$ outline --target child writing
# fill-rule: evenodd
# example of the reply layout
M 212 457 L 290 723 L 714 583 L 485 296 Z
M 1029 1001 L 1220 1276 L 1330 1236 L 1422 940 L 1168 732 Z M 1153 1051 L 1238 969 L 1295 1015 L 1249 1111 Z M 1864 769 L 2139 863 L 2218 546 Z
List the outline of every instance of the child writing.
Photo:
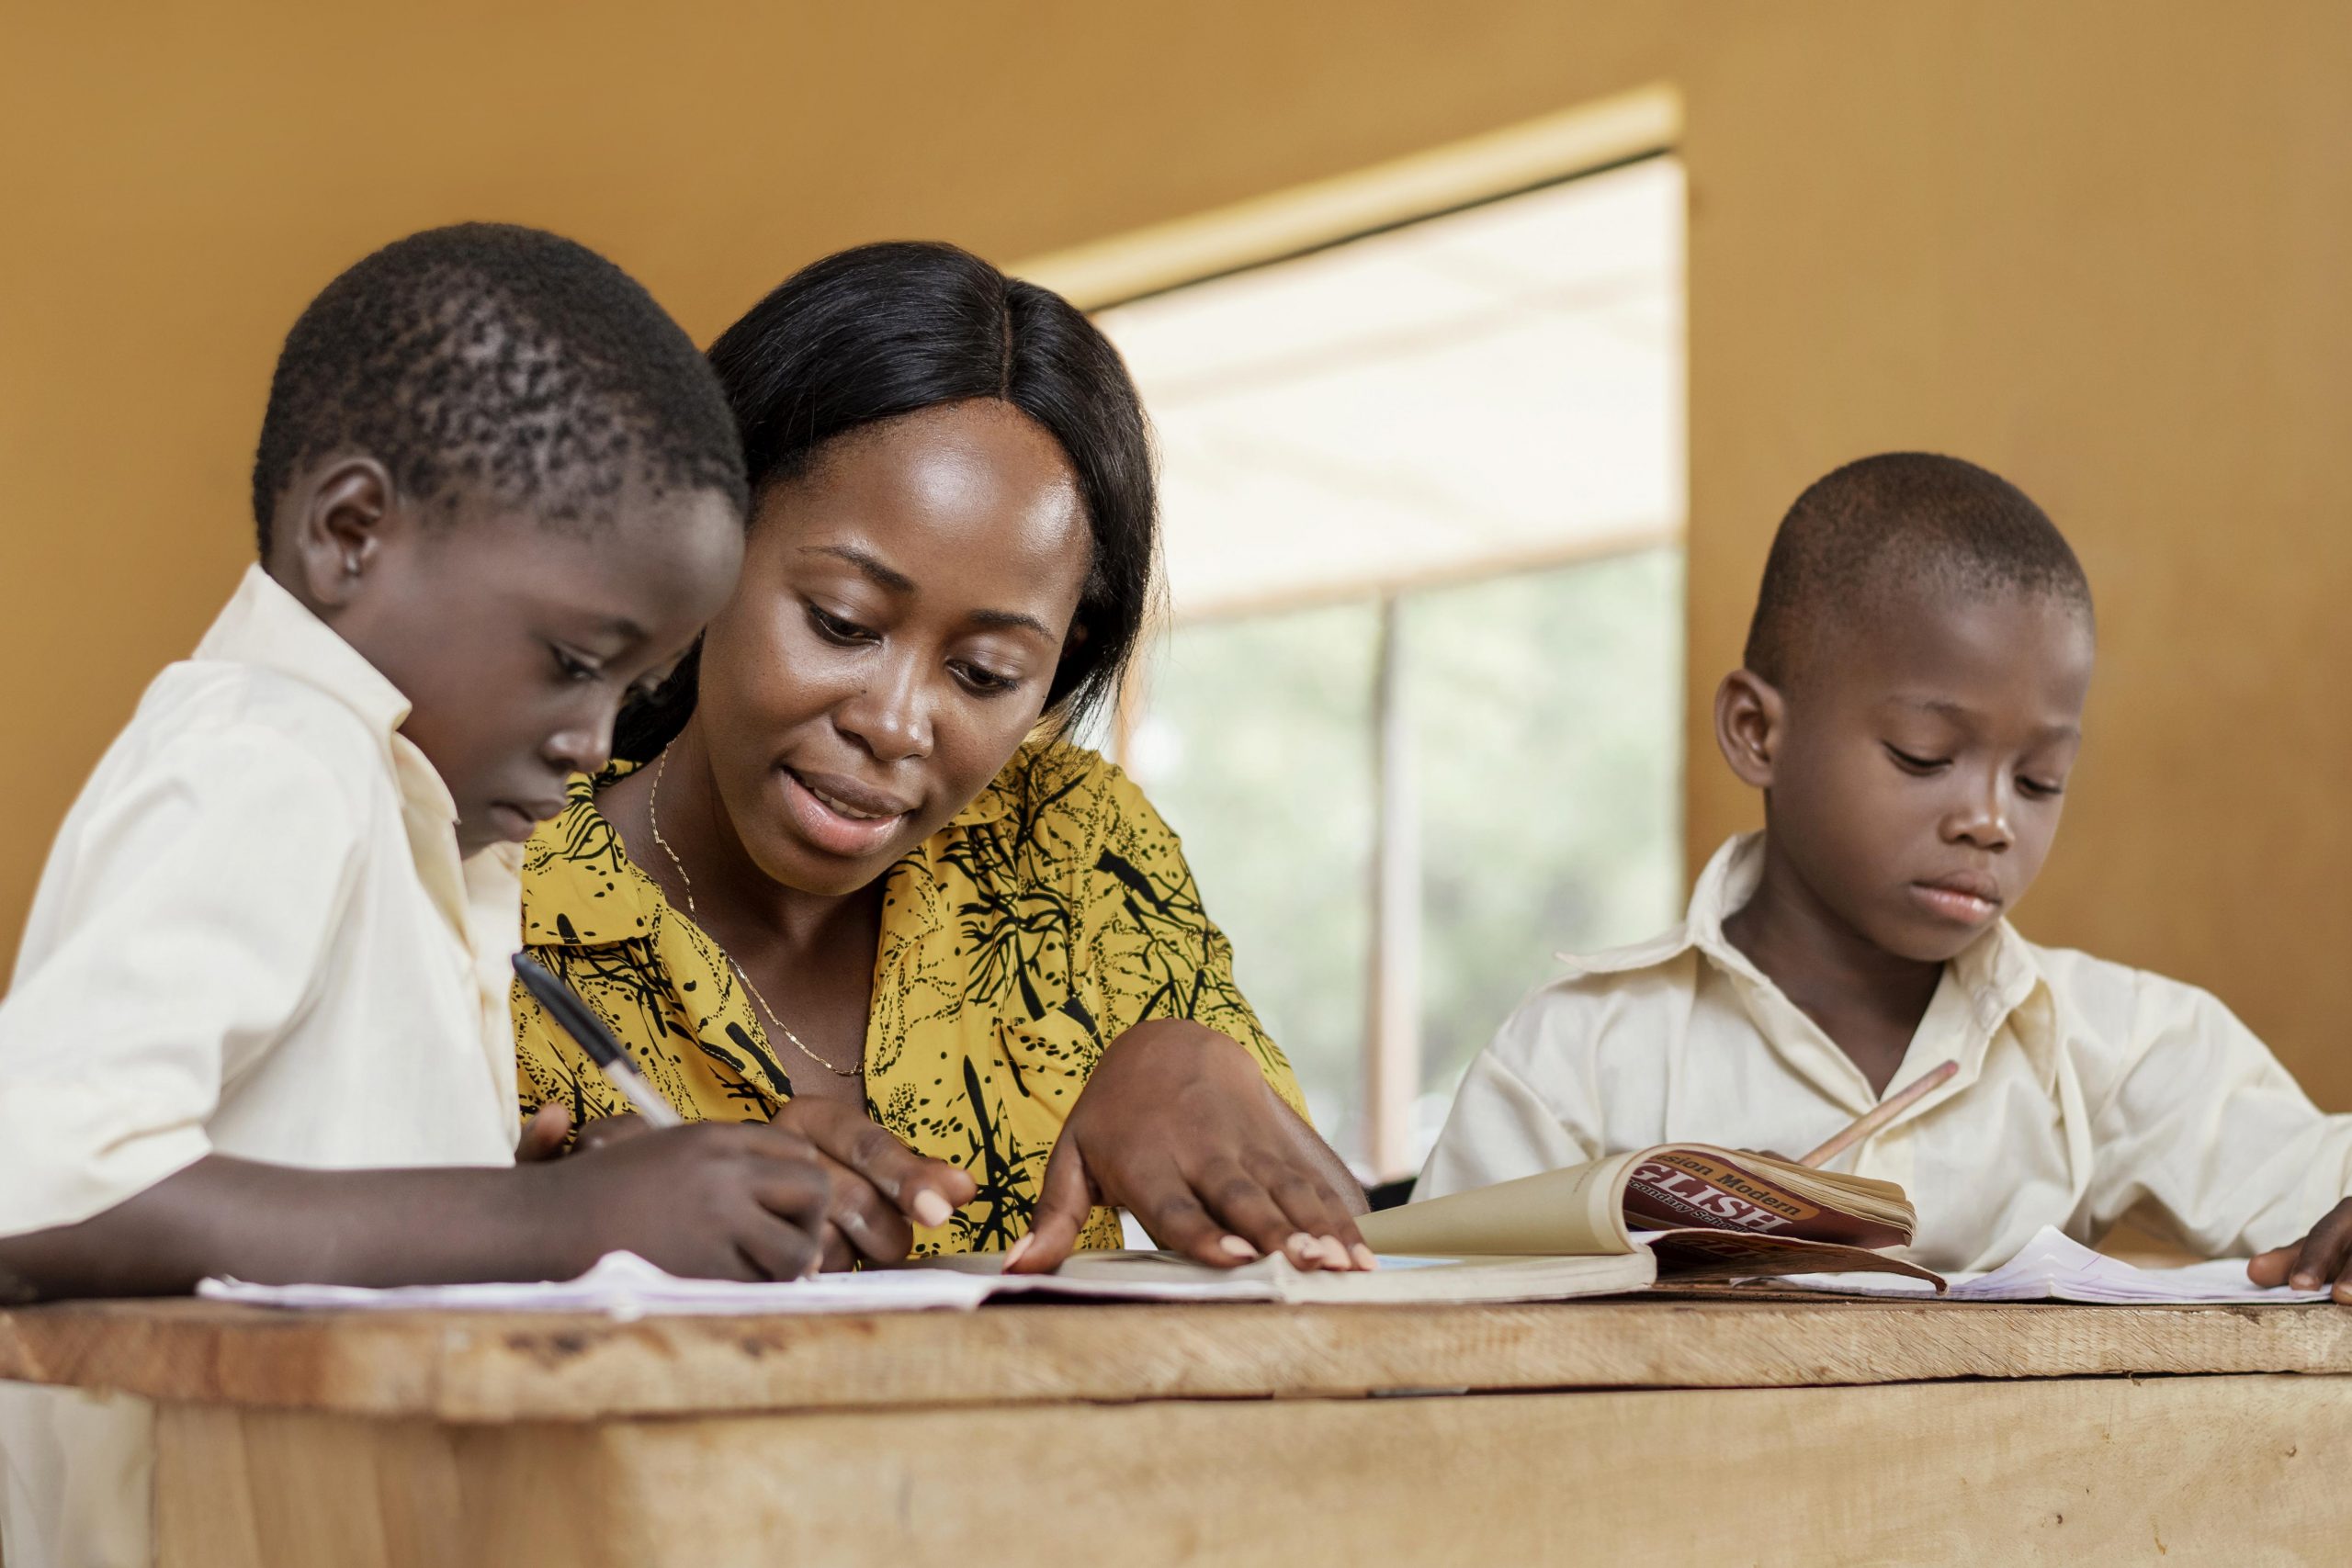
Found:
M 1524 1002 L 1470 1070 L 1415 1194 L 1429 1198 L 1677 1138 L 1753 1147 L 1809 1148 L 1950 1058 L 1960 1071 L 1832 1165 L 1906 1186 L 1921 1214 L 1911 1258 L 1938 1269 L 1997 1266 L 2045 1224 L 2088 1242 L 2144 1199 L 2207 1257 L 2280 1248 L 2255 1261 L 2256 1279 L 2339 1280 L 2337 1300 L 2352 1300 L 2342 1207 L 2312 1232 L 2307 1256 L 2286 1246 L 2352 1190 L 2352 1117 L 2322 1115 L 2255 1036 L 2207 993 L 2152 975 L 2025 941 L 2007 921 L 2050 852 L 2077 751 L 2095 648 L 2089 587 L 2075 555 L 2037 505 L 1997 476 L 1951 457 L 1896 453 L 1851 463 L 1808 488 L 1783 520 L 1769 557 L 1744 659 L 1716 694 L 1715 738 L 1735 773 L 1764 794 L 1765 830 L 1724 844 L 1700 878 L 1683 923 L 1654 941 L 1587 958 Z
M 412 236 L 355 265 L 302 313 L 277 363 L 254 470 L 260 556 L 192 657 L 160 674 L 70 812 L 45 867 L 0 1019 L 0 1299 L 187 1291 L 206 1274 L 373 1284 L 568 1277 L 617 1247 L 687 1274 L 789 1279 L 814 1267 L 830 1179 L 806 1140 L 757 1125 L 684 1127 L 516 1170 L 507 957 L 519 945 L 519 841 L 562 807 L 568 776 L 602 767 L 620 703 L 666 673 L 728 592 L 741 556 L 747 493 L 737 434 L 714 376 L 681 330 L 621 271 L 574 243 L 528 230 L 472 224 Z M 137 1403 L 0 1385 L 0 1520 L 9 1568 L 147 1561 L 148 1431 Z M 962 1174 L 901 1151 L 874 1150 L 876 1185 L 926 1208 L 969 1196 Z M 532 1129 L 542 1148 L 566 1130 L 548 1118 Z

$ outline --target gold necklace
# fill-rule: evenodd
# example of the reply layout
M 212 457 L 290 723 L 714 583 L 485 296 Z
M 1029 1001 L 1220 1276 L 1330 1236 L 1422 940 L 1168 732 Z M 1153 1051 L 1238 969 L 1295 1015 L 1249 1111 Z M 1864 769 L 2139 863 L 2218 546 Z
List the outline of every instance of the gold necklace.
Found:
M 807 1057 L 838 1077 L 852 1078 L 863 1076 L 863 1060 L 844 1069 L 814 1052 L 777 1015 L 740 963 L 712 936 L 712 942 L 728 966 L 737 975 L 770 1024 Z M 662 834 L 658 820 L 658 792 L 666 770 L 666 750 L 656 766 L 649 794 L 649 822 L 655 842 L 665 852 L 680 880 L 689 916 L 699 921 L 690 877 L 676 852 Z

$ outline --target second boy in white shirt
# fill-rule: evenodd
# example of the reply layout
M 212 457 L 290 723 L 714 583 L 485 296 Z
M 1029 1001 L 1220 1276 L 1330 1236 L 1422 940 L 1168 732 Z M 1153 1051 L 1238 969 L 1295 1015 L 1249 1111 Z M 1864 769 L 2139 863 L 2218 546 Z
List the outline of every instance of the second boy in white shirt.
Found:
M 1671 1139 L 1792 1151 L 1811 1147 L 1948 1058 L 1960 1072 L 1834 1163 L 1905 1185 L 1920 1213 L 1914 1258 L 1938 1269 L 1996 1266 L 2045 1224 L 2090 1242 L 2144 1198 L 2197 1250 L 2215 1257 L 2286 1247 L 2323 1218 L 2307 1257 L 2283 1251 L 2256 1261 L 2256 1279 L 2339 1277 L 2352 1208 L 2328 1213 L 2352 1188 L 2352 1117 L 2322 1115 L 2252 1033 L 2210 995 L 2158 976 L 2025 942 L 2005 919 L 2033 881 L 2054 837 L 2093 663 L 2089 590 L 2072 551 L 2033 502 L 1993 474 L 1949 457 L 1901 453 L 1852 463 L 1809 488 L 1784 520 L 1769 560 L 1745 663 L 1717 695 L 1717 739 L 1736 773 L 1765 793 L 1766 832 L 1724 845 L 1700 881 L 1684 924 L 1657 940 L 1584 960 L 1523 1004 L 1469 1072 L 1415 1195 L 1440 1195 Z

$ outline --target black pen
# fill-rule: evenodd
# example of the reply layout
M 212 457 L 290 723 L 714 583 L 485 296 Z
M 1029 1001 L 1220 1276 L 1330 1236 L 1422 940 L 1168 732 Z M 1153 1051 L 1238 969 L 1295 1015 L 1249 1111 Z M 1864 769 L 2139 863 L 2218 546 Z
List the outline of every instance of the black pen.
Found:
M 604 1074 L 651 1127 L 659 1129 L 682 1125 L 682 1118 L 650 1086 L 592 1009 L 545 965 L 526 952 L 517 952 L 512 958 L 513 968 L 526 988 L 570 1035 L 586 1050 Z

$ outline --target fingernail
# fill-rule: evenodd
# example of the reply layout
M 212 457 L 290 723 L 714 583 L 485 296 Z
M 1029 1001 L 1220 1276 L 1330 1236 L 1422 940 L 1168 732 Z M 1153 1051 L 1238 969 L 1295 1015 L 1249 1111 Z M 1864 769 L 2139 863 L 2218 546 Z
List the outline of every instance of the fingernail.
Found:
M 2319 1282 L 2315 1275 L 2306 1272 L 2296 1273 L 2291 1281 L 2293 1288 L 2300 1290 L 2311 1290 L 2316 1288 Z
M 1318 1255 L 1326 1268 L 1337 1271 L 1349 1271 L 1352 1267 L 1352 1262 L 1344 1246 L 1334 1237 L 1326 1236 L 1317 1239 Z
M 1351 1254 L 1359 1269 L 1366 1271 L 1376 1270 L 1379 1267 L 1377 1256 L 1364 1244 L 1359 1242 L 1351 1248 Z
M 946 1224 L 954 1213 L 953 1208 L 942 1195 L 933 1190 L 925 1189 L 918 1192 L 913 1201 L 914 1215 L 922 1225 L 935 1228 Z
M 1034 1235 L 1024 1235 L 1014 1242 L 1005 1254 L 1004 1262 L 1007 1269 L 1017 1263 L 1030 1247 L 1034 1239 Z
M 1284 1243 L 1284 1250 L 1295 1263 L 1305 1266 L 1317 1261 L 1320 1255 L 1318 1246 L 1315 1238 L 1304 1232 L 1292 1233 Z
M 1219 1248 L 1227 1255 L 1241 1259 L 1255 1259 L 1259 1255 L 1257 1248 L 1245 1239 L 1238 1235 L 1227 1235 L 1221 1237 L 1218 1243 Z

